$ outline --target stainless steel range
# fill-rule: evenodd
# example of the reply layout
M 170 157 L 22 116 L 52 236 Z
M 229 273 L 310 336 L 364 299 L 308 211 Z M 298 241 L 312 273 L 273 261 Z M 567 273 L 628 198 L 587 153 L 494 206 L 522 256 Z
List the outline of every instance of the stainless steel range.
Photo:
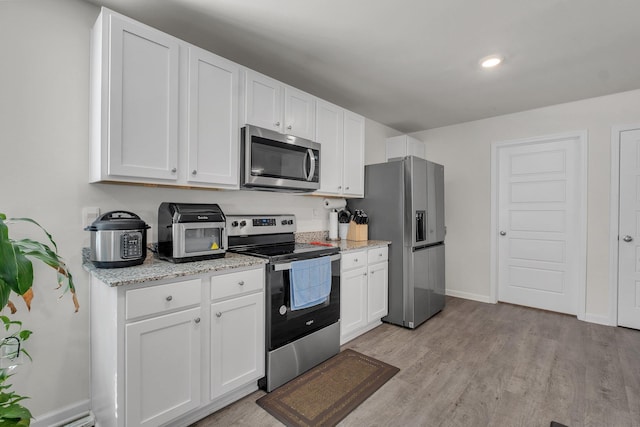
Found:
M 266 268 L 266 332 L 266 376 L 258 382 L 261 388 L 271 391 L 339 352 L 340 324 L 340 255 L 339 248 L 295 243 L 296 220 L 294 215 L 265 215 L 253 216 L 227 215 L 228 251 L 269 259 Z M 296 307 L 299 289 L 292 277 L 300 277 L 297 269 L 311 263 L 326 267 L 326 280 L 330 276 L 330 290 L 329 295 L 302 307 Z

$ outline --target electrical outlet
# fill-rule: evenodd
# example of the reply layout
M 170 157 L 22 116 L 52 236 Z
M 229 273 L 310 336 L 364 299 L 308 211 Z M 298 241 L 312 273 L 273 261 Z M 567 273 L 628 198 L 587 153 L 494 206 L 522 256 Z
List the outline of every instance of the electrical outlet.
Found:
M 100 214 L 100 208 L 96 207 L 83 207 L 81 215 L 82 215 L 82 227 L 85 228 L 93 223 L 97 219 Z

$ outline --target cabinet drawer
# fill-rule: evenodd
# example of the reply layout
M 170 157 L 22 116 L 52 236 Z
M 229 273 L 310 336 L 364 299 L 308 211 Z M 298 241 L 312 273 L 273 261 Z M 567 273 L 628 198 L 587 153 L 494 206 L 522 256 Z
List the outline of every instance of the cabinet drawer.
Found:
M 217 299 L 224 298 L 249 292 L 263 290 L 264 272 L 262 268 L 260 269 L 250 270 L 214 276 L 211 279 L 211 299 Z
M 384 247 L 369 249 L 368 252 L 368 262 L 369 264 L 377 262 L 387 261 L 388 259 L 388 247 Z
M 342 263 L 341 261 L 342 270 L 347 270 L 367 265 L 367 255 L 366 251 L 359 251 L 355 252 L 351 252 L 342 254 Z
M 141 289 L 131 290 L 126 292 L 126 320 L 147 315 L 155 314 L 199 304 L 201 299 L 201 279 L 190 280 L 162 285 L 153 286 Z

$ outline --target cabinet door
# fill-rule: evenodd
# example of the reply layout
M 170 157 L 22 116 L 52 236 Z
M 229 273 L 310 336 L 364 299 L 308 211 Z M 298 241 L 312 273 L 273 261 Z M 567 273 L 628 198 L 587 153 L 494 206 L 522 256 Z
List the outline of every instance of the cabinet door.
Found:
M 125 398 L 126 426 L 156 426 L 167 422 L 199 406 L 200 402 L 201 348 L 200 307 L 127 324 L 125 328 L 126 347 L 125 352 Z
M 109 28 L 111 33 L 109 72 L 109 110 L 108 175 L 172 180 L 177 179 L 179 62 L 179 44 L 177 39 L 138 23 L 111 14 Z
M 264 338 L 264 292 L 253 294 L 217 303 L 211 304 L 211 399 L 254 381 L 264 376 L 265 349 Z
M 345 110 L 344 117 L 344 164 L 343 195 L 364 197 L 364 141 L 365 123 L 363 117 Z
M 343 109 L 339 107 L 321 100 L 316 100 L 316 142 L 321 143 L 321 155 L 320 162 L 321 166 L 320 177 L 320 186 L 319 193 L 337 194 L 341 194 L 342 190 L 343 164 L 343 140 L 344 116 Z
M 201 49 L 191 46 L 189 50 L 189 80 L 188 137 L 188 163 L 187 182 L 212 184 L 228 188 L 239 188 L 238 160 L 239 135 L 237 110 L 239 70 L 238 65 Z
M 363 267 L 341 273 L 341 299 L 340 303 L 341 315 L 341 340 L 353 332 L 366 325 L 367 321 L 367 267 Z
M 377 321 L 388 314 L 388 262 L 382 262 L 368 266 L 368 273 L 367 320 L 368 322 Z
M 315 102 L 314 97 L 309 94 L 288 86 L 286 86 L 284 92 L 284 109 L 285 113 L 284 117 L 284 133 L 289 134 L 303 138 L 313 140 L 315 133 Z
M 283 117 L 282 103 L 283 89 L 281 84 L 277 81 L 247 69 L 246 73 L 245 104 L 245 123 L 250 124 L 272 130 L 282 132 L 284 128 L 282 121 Z

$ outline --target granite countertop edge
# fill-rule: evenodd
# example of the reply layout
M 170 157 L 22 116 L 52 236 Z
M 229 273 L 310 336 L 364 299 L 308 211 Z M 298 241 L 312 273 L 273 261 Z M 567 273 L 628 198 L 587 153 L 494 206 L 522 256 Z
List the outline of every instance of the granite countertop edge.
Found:
M 260 258 L 227 252 L 224 257 L 211 260 L 182 263 L 173 263 L 159 259 L 150 250 L 143 264 L 131 267 L 117 268 L 98 268 L 90 260 L 90 248 L 82 248 L 84 270 L 92 274 L 98 279 L 110 287 L 116 287 L 189 276 L 214 272 L 225 271 L 266 264 L 267 260 Z M 336 241 L 322 240 L 322 242 L 339 248 L 341 253 L 387 246 L 392 242 L 378 240 L 356 241 L 342 240 Z
M 174 278 L 183 277 L 222 271 L 231 271 L 235 269 L 263 265 L 267 263 L 265 259 L 227 252 L 224 257 L 210 260 L 181 263 L 173 263 L 159 259 L 149 250 L 144 263 L 136 266 L 120 268 L 98 268 L 89 260 L 90 254 L 90 248 L 84 248 L 82 252 L 83 256 L 83 268 L 105 284 L 111 287 L 124 286 Z

